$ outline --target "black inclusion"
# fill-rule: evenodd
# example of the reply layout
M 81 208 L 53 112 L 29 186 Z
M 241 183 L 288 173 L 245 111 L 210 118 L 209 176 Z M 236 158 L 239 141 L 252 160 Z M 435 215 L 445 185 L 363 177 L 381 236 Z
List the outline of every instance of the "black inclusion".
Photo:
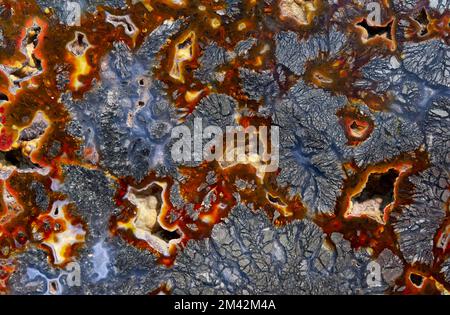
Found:
M 169 231 L 161 228 L 159 228 L 157 232 L 155 234 L 156 236 L 165 241 L 168 242 L 171 240 L 180 238 L 180 236 L 177 230 L 173 231 Z
M 423 277 L 420 275 L 413 273 L 410 274 L 410 279 L 412 283 L 418 287 L 420 287 L 422 285 L 423 281 Z
M 9 101 L 9 100 L 8 96 L 3 93 L 0 93 L 0 101 Z
M 269 201 L 275 204 L 278 204 L 282 206 L 286 206 L 283 202 L 279 197 L 273 196 L 271 194 L 267 194 Z
M 415 17 L 413 18 L 420 24 L 420 28 L 419 35 L 421 36 L 425 36 L 428 32 L 427 25 L 428 27 L 429 22 L 427 13 L 424 7 L 422 9 L 419 14 Z
M 380 35 L 386 34 L 387 39 L 391 39 L 391 33 L 393 22 L 394 21 L 390 21 L 386 26 L 372 26 L 368 24 L 366 19 L 364 19 L 360 22 L 356 24 L 362 27 L 367 31 L 369 39 L 374 37 L 378 35 Z
M 426 10 L 424 9 L 426 8 L 422 8 L 422 9 L 419 14 L 415 17 L 414 18 L 417 22 L 424 26 L 427 26 L 429 22 Z
M 388 172 L 380 174 L 381 173 L 376 173 L 370 174 L 369 178 L 366 184 L 364 189 L 355 199 L 356 202 L 361 203 L 367 200 L 370 200 L 378 197 L 382 198 L 382 202 L 380 206 L 380 210 L 383 210 L 386 206 L 394 201 L 394 185 L 396 180 L 398 176 L 398 172 L 391 168 Z

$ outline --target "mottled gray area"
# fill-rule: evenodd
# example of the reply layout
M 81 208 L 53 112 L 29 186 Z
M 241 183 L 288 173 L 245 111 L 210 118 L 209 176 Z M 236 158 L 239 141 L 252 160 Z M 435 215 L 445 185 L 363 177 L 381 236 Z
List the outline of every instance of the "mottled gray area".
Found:
M 10 280 L 12 294 L 108 294 L 123 295 L 138 294 L 142 295 L 147 294 L 159 287 L 161 277 L 166 270 L 161 269 L 156 263 L 155 257 L 150 252 L 137 249 L 122 240 L 116 238 L 103 241 L 99 243 L 107 255 L 100 255 L 93 250 L 90 254 L 84 253 L 77 259 L 62 269 L 55 269 L 48 264 L 45 251 L 37 249 L 31 249 L 17 256 L 19 263 L 16 271 L 12 276 Z M 59 290 L 50 291 L 52 284 Z
M 157 53 L 171 36 L 180 27 L 180 22 L 166 21 L 150 34 L 138 51 L 134 54 L 122 43 L 116 43 L 114 49 L 102 64 L 102 79 L 100 83 L 96 83 L 90 92 L 81 100 L 73 100 L 69 94 L 64 96 L 64 102 L 72 114 L 74 123 L 70 126 L 74 128 L 73 134 L 82 136 L 85 146 L 89 145 L 97 149 L 100 159 L 100 165 L 114 174 L 120 176 L 132 176 L 139 180 L 143 178 L 152 168 L 170 168 L 170 160 L 167 146 L 170 136 L 170 130 L 176 123 L 177 116 L 164 91 L 165 85 L 161 82 L 154 79 L 152 71 Z
M 232 59 L 232 57 L 228 51 L 224 48 L 217 45 L 216 43 L 212 43 L 207 46 L 203 50 L 202 54 L 199 59 L 200 67 L 194 71 L 194 77 L 201 81 L 203 84 L 218 82 L 223 82 L 223 77 L 218 74 L 217 71 L 220 67 L 224 65 Z
M 88 245 L 93 245 L 91 241 L 97 240 L 100 237 L 105 237 L 108 233 L 108 223 L 111 215 L 116 214 L 117 210 L 114 202 L 114 198 L 117 188 L 117 184 L 111 179 L 106 177 L 104 173 L 98 170 L 91 170 L 78 166 L 65 166 L 64 169 L 65 180 L 60 190 L 68 195 L 71 201 L 75 203 L 79 214 L 88 225 L 89 233 L 87 237 L 87 241 Z
M 178 259 L 169 276 L 168 280 L 175 294 L 360 294 L 377 291 L 373 288 L 368 288 L 365 278 L 370 260 L 369 256 L 363 249 L 355 252 L 341 234 L 332 234 L 332 245 L 326 243 L 324 234 L 314 223 L 307 221 L 298 221 L 279 229 L 274 229 L 272 224 L 263 213 L 255 213 L 243 206 L 237 206 L 225 221 L 215 226 L 210 239 L 190 242 Z
M 235 119 L 235 114 L 237 107 L 237 101 L 231 97 L 227 95 L 223 94 L 212 94 L 200 100 L 201 101 L 194 111 L 192 116 L 197 118 L 201 118 L 205 126 L 211 125 L 215 125 L 221 127 L 224 131 L 226 126 L 232 126 L 236 124 Z
M 430 265 L 433 260 L 433 239 L 446 214 L 445 205 L 450 196 L 450 192 L 448 189 L 450 182 L 449 174 L 447 169 L 441 169 L 437 167 L 432 167 L 418 175 L 411 176 L 410 181 L 414 184 L 413 199 L 412 204 L 402 207 L 401 213 L 392 213 L 391 216 L 393 223 L 394 229 L 398 236 L 400 248 L 407 262 L 412 263 L 417 262 Z
M 35 202 L 41 211 L 46 211 L 49 207 L 50 202 L 48 197 L 47 194 L 45 186 L 40 182 L 36 181 L 35 181 L 31 184 L 31 188 L 34 192 L 35 196 Z
M 418 148 L 423 141 L 423 137 L 417 124 L 406 121 L 399 117 L 390 113 L 379 112 L 375 116 L 374 122 L 375 126 L 374 130 L 367 140 L 365 141 L 355 149 L 355 158 L 358 165 L 365 166 L 376 163 L 389 160 L 398 156 L 403 152 L 408 152 L 413 151 Z
M 250 69 L 242 68 L 239 72 L 240 77 L 242 84 L 244 92 L 248 95 L 249 99 L 259 101 L 264 101 L 270 103 L 279 93 L 279 87 L 273 76 L 273 74 L 269 71 L 256 72 L 256 71 Z
M 443 263 L 441 271 L 445 276 L 446 281 L 450 281 L 450 258 L 449 258 Z
M 349 149 L 345 146 L 346 141 L 344 133 L 338 122 L 336 111 L 346 103 L 345 97 L 336 97 L 323 90 L 314 89 L 299 81 L 289 92 L 285 98 L 275 109 L 273 119 L 276 124 L 280 126 L 280 164 L 281 172 L 277 179 L 280 186 L 287 186 L 292 195 L 299 194 L 311 213 L 331 213 L 342 188 L 343 172 L 340 159 L 349 154 Z
M 387 286 L 392 287 L 395 285 L 395 281 L 403 274 L 403 268 L 404 268 L 402 260 L 397 256 L 389 249 L 384 249 L 377 258 L 376 262 L 380 265 L 381 269 L 381 273 L 382 279 Z
M 425 42 L 415 43 L 409 43 L 405 44 L 404 53 L 405 57 L 403 62 L 407 70 L 416 74 L 422 79 L 434 84 L 439 84 L 450 88 L 450 47 L 440 39 L 434 39 Z
M 297 34 L 291 31 L 281 32 L 275 36 L 276 44 L 276 49 L 275 53 L 277 62 L 288 68 L 289 70 L 298 75 L 303 75 L 305 70 L 305 64 L 307 61 L 316 59 L 320 53 L 326 54 L 326 57 L 331 59 L 337 57 L 339 53 L 346 49 L 347 37 L 334 26 L 326 32 L 314 34 L 304 40 L 300 39 Z
M 431 156 L 430 156 L 433 163 L 447 167 L 450 166 L 450 96 L 448 97 L 440 97 L 435 99 L 432 103 L 429 109 L 424 123 L 424 127 L 426 136 L 426 143 Z

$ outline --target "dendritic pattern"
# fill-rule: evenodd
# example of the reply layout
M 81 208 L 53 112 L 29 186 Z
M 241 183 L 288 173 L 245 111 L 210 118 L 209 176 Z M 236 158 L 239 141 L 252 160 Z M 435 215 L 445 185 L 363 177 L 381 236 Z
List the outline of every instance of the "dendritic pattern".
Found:
M 194 0 L 70 0 L 0 0 L 0 294 L 292 294 L 450 294 L 450 2 L 445 0 L 408 1 Z

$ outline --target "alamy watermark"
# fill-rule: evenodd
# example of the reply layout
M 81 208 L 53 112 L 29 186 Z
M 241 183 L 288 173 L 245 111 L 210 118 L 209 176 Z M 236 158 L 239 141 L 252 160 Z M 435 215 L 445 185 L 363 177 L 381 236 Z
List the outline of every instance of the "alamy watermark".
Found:
M 66 280 L 68 286 L 71 287 L 77 286 L 77 287 L 81 286 L 81 268 L 78 262 L 71 262 L 66 266 L 65 270 Z
M 79 3 L 71 1 L 67 1 L 66 4 L 66 9 L 67 13 L 66 18 L 66 24 L 69 26 L 80 26 L 81 24 L 81 7 Z
M 192 131 L 188 126 L 184 125 L 177 126 L 172 129 L 172 139 L 179 139 L 173 143 L 171 151 L 172 159 L 177 163 L 188 162 L 217 161 L 222 165 L 226 165 L 244 163 L 257 163 L 262 166 L 265 172 L 274 172 L 278 170 L 279 162 L 279 130 L 278 126 L 261 126 L 257 128 L 254 126 L 226 126 L 224 136 L 224 131 L 219 126 L 209 125 L 204 128 L 202 118 L 195 118 Z
M 380 25 L 381 23 L 381 6 L 379 3 L 375 2 L 371 2 L 367 4 L 367 10 L 371 12 L 367 15 L 367 20 L 371 22 L 374 25 Z
M 367 270 L 368 272 L 366 280 L 368 286 L 371 287 L 380 287 L 382 284 L 382 272 L 381 267 L 379 263 L 375 261 L 371 261 L 367 266 Z

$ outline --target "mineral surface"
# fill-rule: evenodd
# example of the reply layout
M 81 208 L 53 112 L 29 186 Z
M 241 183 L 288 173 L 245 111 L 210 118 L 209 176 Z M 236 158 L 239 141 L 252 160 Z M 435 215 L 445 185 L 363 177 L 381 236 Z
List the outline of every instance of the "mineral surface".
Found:
M 450 0 L 401 1 L 268 0 L 103 0 L 0 0 L 0 294 L 434 294 L 450 294 Z

